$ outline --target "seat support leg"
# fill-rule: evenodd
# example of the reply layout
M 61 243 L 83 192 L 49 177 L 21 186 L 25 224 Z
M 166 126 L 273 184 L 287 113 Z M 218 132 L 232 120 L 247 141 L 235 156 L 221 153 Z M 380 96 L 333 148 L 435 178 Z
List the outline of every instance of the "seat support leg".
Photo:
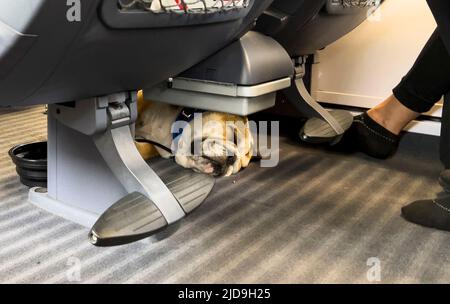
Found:
M 49 176 L 49 189 L 31 189 L 30 194 L 30 201 L 36 205 L 56 214 L 91 228 L 89 235 L 90 241 L 96 246 L 106 246 L 126 244 L 152 235 L 185 216 L 201 204 L 209 194 L 214 185 L 215 179 L 180 167 L 171 161 L 166 162 L 172 167 L 165 173 L 158 174 L 142 158 L 135 145 L 133 136 L 134 124 L 137 117 L 136 92 L 118 94 L 69 103 L 49 106 L 48 166 Z
M 133 138 L 129 126 L 122 126 L 114 129 L 110 129 L 103 133 L 94 136 L 94 141 L 100 153 L 115 176 L 129 193 L 137 192 L 142 194 L 149 198 L 157 207 L 162 213 L 168 224 L 172 224 L 185 216 L 184 211 L 174 196 L 156 173 L 147 164 L 142 158 L 135 146 Z

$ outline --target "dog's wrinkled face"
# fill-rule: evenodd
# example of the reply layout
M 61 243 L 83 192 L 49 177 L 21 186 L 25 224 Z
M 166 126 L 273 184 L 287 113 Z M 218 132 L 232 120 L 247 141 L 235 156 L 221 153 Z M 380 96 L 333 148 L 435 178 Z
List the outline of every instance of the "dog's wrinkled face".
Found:
M 229 176 L 237 173 L 243 168 L 247 167 L 253 155 L 253 140 L 249 125 L 248 119 L 244 117 L 213 112 L 206 112 L 198 116 L 185 128 L 181 137 L 174 145 L 175 159 L 178 164 L 186 168 L 190 168 L 198 172 L 208 174 L 215 176 Z
M 136 136 L 158 143 L 172 150 L 171 153 L 149 143 L 136 143 L 136 147 L 142 156 L 147 160 L 159 154 L 164 158 L 175 157 L 175 161 L 180 165 L 198 172 L 218 176 L 227 176 L 237 173 L 243 168 L 247 167 L 253 155 L 253 140 L 248 119 L 245 117 L 215 112 L 205 112 L 195 116 L 186 127 L 186 122 L 175 122 L 182 108 L 152 101 L 146 101 L 141 90 L 138 95 L 138 117 L 135 130 Z M 173 141 L 172 132 L 178 133 L 181 128 L 183 132 L 179 139 Z

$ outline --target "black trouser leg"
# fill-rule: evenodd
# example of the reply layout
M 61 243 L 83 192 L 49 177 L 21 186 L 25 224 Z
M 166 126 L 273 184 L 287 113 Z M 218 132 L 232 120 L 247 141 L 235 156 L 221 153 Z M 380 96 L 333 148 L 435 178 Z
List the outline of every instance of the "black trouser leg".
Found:
M 420 80 L 419 72 L 425 72 L 422 78 L 424 85 L 417 84 L 417 90 L 418 94 L 412 94 L 412 97 L 417 97 L 416 106 L 423 97 L 424 104 L 431 105 L 438 97 L 447 94 L 444 107 L 441 125 L 441 144 L 440 149 L 441 159 L 446 168 L 450 168 L 450 101 L 449 99 L 450 83 L 450 0 L 427 0 L 438 24 L 438 28 L 428 45 L 428 53 L 426 48 L 421 56 L 412 71 L 402 82 L 406 82 L 403 89 L 406 93 L 411 93 L 408 81 L 416 81 Z M 411 222 L 428 227 L 450 231 L 450 197 L 441 198 L 441 199 L 417 201 L 410 204 L 402 208 L 402 214 L 404 218 Z M 437 56 L 433 61 L 431 58 L 431 52 Z M 429 68 L 424 67 L 426 62 L 431 65 Z M 432 73 L 432 69 L 435 69 L 435 74 Z M 427 80 L 426 77 L 431 77 L 431 80 Z M 431 86 L 426 89 L 425 85 Z M 436 36 L 438 32 L 440 36 Z M 425 105 L 423 109 L 427 109 Z
M 450 169 L 450 93 L 448 93 L 445 99 L 442 117 L 441 126 L 440 149 L 440 158 L 443 164 L 446 169 Z
M 441 38 L 446 46 L 449 56 L 450 54 L 450 0 L 427 0 L 429 6 L 431 10 L 438 25 L 439 30 L 441 35 Z
M 395 97 L 404 105 L 413 111 L 420 113 L 429 111 L 433 106 L 437 102 L 441 99 L 443 95 L 450 91 L 450 56 L 441 38 L 439 28 L 433 34 L 419 56 L 414 65 L 408 73 L 402 80 L 398 86 L 393 91 Z
M 400 84 L 393 90 L 394 94 L 399 101 L 408 108 L 416 112 L 421 113 L 429 111 L 433 106 L 437 102 L 446 94 L 450 93 L 450 56 L 443 39 L 439 27 L 433 34 L 414 65 L 407 75 L 403 78 Z M 440 151 L 440 158 L 445 167 L 450 170 L 450 95 L 444 105 L 441 124 Z M 449 4 L 450 0 L 446 0 Z
M 446 47 L 449 55 L 450 53 L 450 0 L 427 0 L 428 3 L 438 24 L 439 30 L 443 41 Z M 450 169 L 450 93 L 447 92 L 446 101 L 445 99 L 441 126 L 440 157 L 446 169 Z M 447 78 L 450 78 L 450 75 L 447 75 Z

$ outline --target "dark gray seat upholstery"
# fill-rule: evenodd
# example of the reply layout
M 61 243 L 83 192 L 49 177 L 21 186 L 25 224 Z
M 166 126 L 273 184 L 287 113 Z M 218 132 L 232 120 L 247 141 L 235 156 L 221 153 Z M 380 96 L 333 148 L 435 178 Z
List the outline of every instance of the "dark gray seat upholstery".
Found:
M 322 49 L 351 31 L 364 21 L 367 17 L 370 6 L 362 7 L 346 7 L 342 0 L 299 0 L 295 1 L 287 0 L 276 0 L 271 6 L 269 10 L 259 19 L 257 26 L 258 30 L 273 37 L 284 46 L 292 57 L 312 54 L 317 50 Z
M 43 0 L 15 0 L 0 2 L 0 106 L 24 105 L 65 102 L 95 96 L 148 87 L 189 68 L 243 35 L 256 18 L 273 1 L 269 0 L 250 0 L 250 4 L 247 8 L 223 13 L 198 14 L 193 16 L 172 13 L 158 14 L 146 11 L 135 11 L 124 13 L 119 9 L 117 0 L 81 0 L 81 22 L 69 22 L 66 15 L 69 8 L 65 1 Z

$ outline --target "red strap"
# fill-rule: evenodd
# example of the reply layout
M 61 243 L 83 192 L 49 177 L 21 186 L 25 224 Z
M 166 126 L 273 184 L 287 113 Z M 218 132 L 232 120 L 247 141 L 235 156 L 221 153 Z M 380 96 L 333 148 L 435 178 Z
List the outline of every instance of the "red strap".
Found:
M 179 9 L 183 10 L 187 9 L 185 7 L 185 4 L 182 2 L 180 1 L 182 0 L 175 0 L 176 4 L 178 5 Z

